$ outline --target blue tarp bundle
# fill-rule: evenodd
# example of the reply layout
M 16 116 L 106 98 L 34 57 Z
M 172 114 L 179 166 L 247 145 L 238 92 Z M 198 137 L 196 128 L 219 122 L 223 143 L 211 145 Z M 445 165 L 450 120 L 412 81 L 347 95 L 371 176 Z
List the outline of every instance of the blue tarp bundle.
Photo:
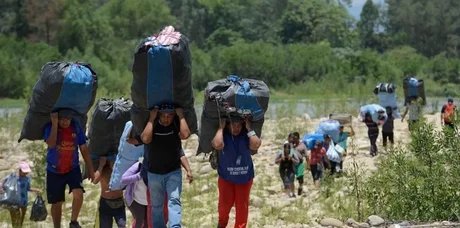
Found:
M 387 116 L 385 108 L 382 107 L 382 106 L 375 104 L 371 104 L 363 106 L 359 109 L 360 116 L 360 119 L 364 120 L 366 113 L 368 113 L 371 115 L 373 122 L 377 123 L 377 124 L 381 125 L 387 120 L 388 116 Z M 382 116 L 383 119 L 380 119 L 379 121 L 379 116 Z
M 199 135 L 199 146 L 196 154 L 204 153 L 208 153 L 212 151 L 211 141 L 218 129 L 220 119 L 232 116 L 238 116 L 242 118 L 249 118 L 251 122 L 251 127 L 259 137 L 261 133 L 264 120 L 264 114 L 268 108 L 269 98 L 269 87 L 261 80 L 243 79 L 234 75 L 230 75 L 225 79 L 209 82 L 205 90 L 205 96 L 200 128 Z
M 408 77 L 403 80 L 403 85 L 405 97 L 405 104 L 409 103 L 411 97 L 420 98 L 423 100 L 421 105 L 426 105 L 426 99 L 424 85 L 424 81 L 420 79 L 418 79 L 414 77 Z
M 319 134 L 313 133 L 315 134 L 307 134 L 302 138 L 302 142 L 306 145 L 308 149 L 313 149 L 316 142 L 317 141 L 319 140 L 320 142 L 324 143 L 324 134 Z
M 324 135 L 325 134 L 329 135 L 334 142 L 338 142 L 340 133 L 340 123 L 336 120 L 332 120 L 331 119 L 327 120 L 321 121 L 315 131 L 315 134 L 320 134 Z
M 132 109 L 131 116 L 136 132 L 142 131 L 149 118 L 149 111 L 156 106 L 166 103 L 171 104 L 184 109 L 184 114 L 192 134 L 197 132 L 197 119 L 194 107 L 194 96 L 192 84 L 192 64 L 188 38 L 174 30 L 173 26 L 169 26 L 160 31 L 160 35 L 146 38 L 137 48 L 132 68 L 133 78 L 131 89 L 131 95 L 134 105 Z
M 109 185 L 109 190 L 112 191 L 121 189 L 125 187 L 121 183 L 121 178 L 124 173 L 135 163 L 139 161 L 139 158 L 143 156 L 144 152 L 144 146 L 142 145 L 137 147 L 128 143 L 127 144 L 127 139 L 132 128 L 132 122 L 128 121 L 125 126 L 122 136 L 121 136 L 118 150 L 118 154 L 115 161 Z
M 94 103 L 98 84 L 96 74 L 91 68 L 90 64 L 67 62 L 49 62 L 42 67 L 39 79 L 35 85 L 32 92 L 32 96 L 29 103 L 29 108 L 25 118 L 19 142 L 24 139 L 33 140 L 42 140 L 44 132 L 45 125 L 50 122 L 50 113 L 63 109 L 72 109 L 75 113 L 74 118 L 81 126 L 84 130 L 86 129 L 87 113 Z

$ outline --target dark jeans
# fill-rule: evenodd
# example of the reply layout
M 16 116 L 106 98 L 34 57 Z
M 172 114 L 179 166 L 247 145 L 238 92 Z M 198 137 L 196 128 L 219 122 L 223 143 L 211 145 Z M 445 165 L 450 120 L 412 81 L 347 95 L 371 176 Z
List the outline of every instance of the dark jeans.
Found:
M 368 134 L 370 141 L 370 154 L 373 156 L 377 155 L 378 151 L 378 149 L 376 143 L 379 133 L 378 132 L 376 133 L 368 133 Z
M 387 145 L 387 141 L 390 141 L 391 144 L 394 144 L 394 132 L 383 132 L 382 130 L 383 142 L 383 146 L 386 147 Z
M 125 207 L 124 203 L 123 198 L 111 199 L 106 199 L 101 197 L 100 199 L 99 212 L 99 224 L 100 228 L 112 228 L 112 226 L 114 220 L 117 226 L 118 227 L 125 227 L 126 225 L 126 216 Z
M 132 203 L 129 207 L 128 207 L 135 220 L 135 228 L 146 228 L 148 227 L 147 210 L 147 206 L 139 204 L 134 199 Z

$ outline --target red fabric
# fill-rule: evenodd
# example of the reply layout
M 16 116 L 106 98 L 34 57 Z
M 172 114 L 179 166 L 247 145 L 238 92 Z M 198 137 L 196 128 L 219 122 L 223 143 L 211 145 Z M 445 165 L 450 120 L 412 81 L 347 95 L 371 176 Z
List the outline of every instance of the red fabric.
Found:
M 219 195 L 218 210 L 219 216 L 218 227 L 226 227 L 228 223 L 229 219 L 229 214 L 233 205 L 235 205 L 236 215 L 235 228 L 246 228 L 247 224 L 249 209 L 249 201 L 251 186 L 252 188 L 253 178 L 246 184 L 234 184 L 223 179 L 219 177 L 218 182 Z
M 73 160 L 73 156 L 75 152 L 76 147 L 75 138 L 76 136 L 73 131 L 71 126 L 66 128 L 61 128 L 60 132 L 61 136 L 61 140 L 59 145 L 58 146 L 58 165 L 56 169 L 57 169 L 58 173 L 66 173 L 72 170 Z
M 148 201 L 147 212 L 147 221 L 149 222 L 148 227 L 149 228 L 153 228 L 152 221 L 151 213 L 151 209 L 150 194 L 148 188 L 147 190 L 147 197 Z M 163 206 L 164 215 L 164 219 L 167 224 L 168 220 L 168 200 L 167 193 L 165 193 L 164 208 Z M 145 225 L 144 226 L 145 228 Z
M 315 165 L 319 163 L 322 163 L 322 157 L 326 155 L 326 151 L 324 147 L 323 146 L 320 150 L 318 149 L 311 149 L 311 159 L 309 161 L 309 165 Z
M 455 105 L 451 104 L 447 104 L 445 105 L 444 116 L 444 122 L 449 123 L 451 123 L 453 118 L 455 109 Z

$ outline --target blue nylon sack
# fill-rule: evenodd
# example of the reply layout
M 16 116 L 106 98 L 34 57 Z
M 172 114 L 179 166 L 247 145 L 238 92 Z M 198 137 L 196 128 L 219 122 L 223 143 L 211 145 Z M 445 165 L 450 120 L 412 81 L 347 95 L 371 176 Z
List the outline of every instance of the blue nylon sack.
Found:
M 397 119 L 401 118 L 401 116 L 398 108 L 397 101 L 396 93 L 393 93 L 379 92 L 377 96 L 379 101 L 379 105 L 384 108 L 389 107 L 392 109 L 393 117 Z
M 85 132 L 86 130 L 87 114 L 95 100 L 98 84 L 97 76 L 89 64 L 84 63 L 66 62 L 48 62 L 42 67 L 39 79 L 33 87 L 32 94 L 27 112 L 18 142 L 20 142 L 24 139 L 33 140 L 43 140 L 44 126 L 50 122 L 50 113 L 64 109 L 72 109 L 75 113 L 73 119 L 78 122 Z
M 121 183 L 121 177 L 134 163 L 138 162 L 140 157 L 144 156 L 144 146 L 142 145 L 137 147 L 128 143 L 127 141 L 128 135 L 131 130 L 133 125 L 131 121 L 128 121 L 125 126 L 123 133 L 120 139 L 118 153 L 115 160 L 111 177 L 109 184 L 109 191 L 119 190 L 125 187 Z
M 378 123 L 376 124 L 382 125 L 388 118 L 386 111 L 386 109 L 379 105 L 375 104 L 371 104 L 363 106 L 359 109 L 359 111 L 361 120 L 364 120 L 366 112 L 367 113 L 369 113 L 371 115 L 373 122 Z M 379 112 L 382 114 L 383 118 L 382 120 L 379 120 Z
M 340 132 L 339 127 L 340 129 L 340 123 L 336 120 L 328 119 L 330 120 L 325 120 L 320 122 L 315 131 L 316 134 L 320 134 L 324 135 L 325 134 L 329 135 L 334 142 L 337 142 L 339 139 Z
M 312 134 L 307 134 L 302 138 L 302 142 L 306 145 L 308 149 L 313 149 L 315 144 L 318 140 L 324 143 L 324 135 L 322 134 L 310 133 Z

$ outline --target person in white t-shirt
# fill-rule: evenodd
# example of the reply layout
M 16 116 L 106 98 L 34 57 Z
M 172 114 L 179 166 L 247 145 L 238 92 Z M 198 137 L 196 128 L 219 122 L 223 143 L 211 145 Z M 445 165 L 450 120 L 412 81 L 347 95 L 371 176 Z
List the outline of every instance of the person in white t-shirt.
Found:
M 128 169 L 123 175 L 120 182 L 124 185 L 127 185 L 125 192 L 125 197 L 126 203 L 133 216 L 135 220 L 135 225 L 134 227 L 138 228 L 147 227 L 148 223 L 147 210 L 148 203 L 147 196 L 147 187 L 143 180 L 141 176 L 142 164 L 143 163 L 137 162 Z

